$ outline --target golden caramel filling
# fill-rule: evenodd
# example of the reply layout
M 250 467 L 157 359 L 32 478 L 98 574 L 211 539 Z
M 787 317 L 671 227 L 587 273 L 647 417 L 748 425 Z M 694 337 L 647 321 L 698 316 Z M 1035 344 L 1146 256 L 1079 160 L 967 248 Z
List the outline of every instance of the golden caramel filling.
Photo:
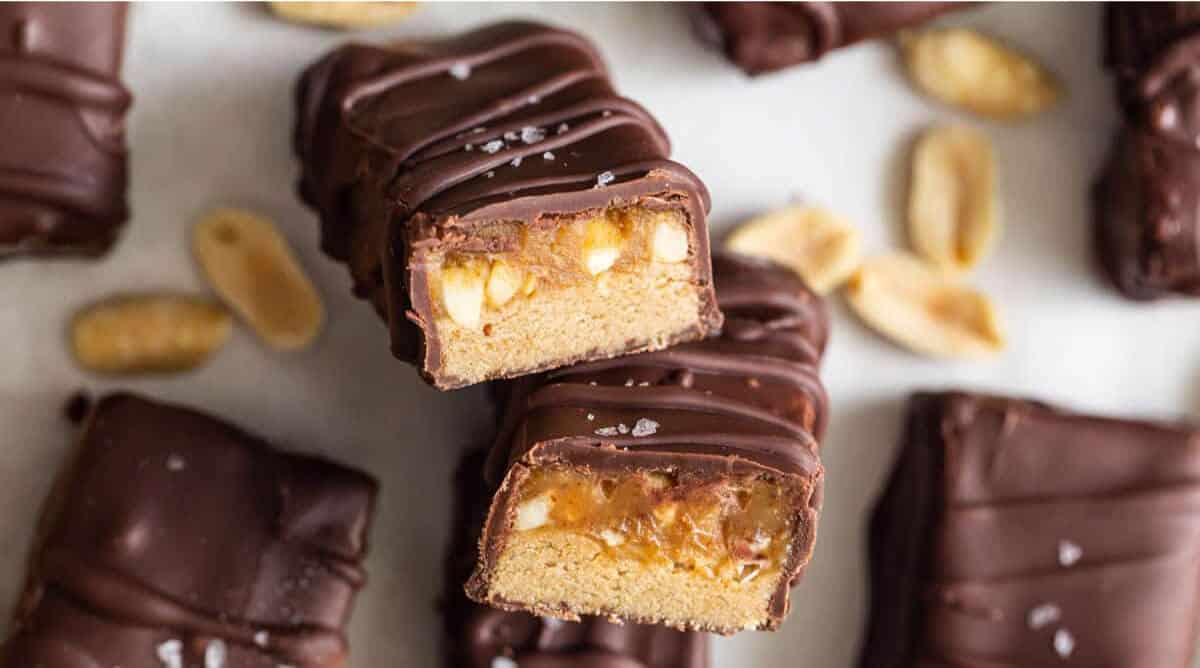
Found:
M 515 532 L 564 531 L 585 535 L 601 544 L 606 552 L 615 558 L 631 558 L 649 564 L 669 564 L 721 579 L 748 582 L 762 576 L 777 575 L 786 561 L 793 521 L 785 488 L 760 477 L 704 480 L 682 484 L 669 474 L 654 472 L 603 474 L 558 467 L 534 470 L 519 490 L 513 526 Z
M 654 263 L 672 264 L 684 262 L 689 256 L 689 236 L 680 211 L 628 207 L 610 209 L 595 217 L 547 227 L 522 226 L 517 249 L 500 253 L 449 252 L 440 261 L 440 265 L 431 272 L 430 283 L 436 317 L 445 318 L 466 329 L 478 329 L 485 320 L 487 312 L 509 308 L 542 292 L 592 285 L 603 292 L 614 274 L 642 273 Z

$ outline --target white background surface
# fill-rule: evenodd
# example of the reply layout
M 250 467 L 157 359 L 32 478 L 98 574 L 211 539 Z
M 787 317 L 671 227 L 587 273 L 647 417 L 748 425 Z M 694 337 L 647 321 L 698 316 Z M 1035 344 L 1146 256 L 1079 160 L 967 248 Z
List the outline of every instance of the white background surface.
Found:
M 376 474 L 384 486 L 368 567 L 372 579 L 358 604 L 352 626 L 353 666 L 438 666 L 439 621 L 432 606 L 440 587 L 450 502 L 450 476 L 458 453 L 489 430 L 491 420 L 481 388 L 439 395 L 388 354 L 385 330 L 367 305 L 350 297 L 347 272 L 318 252 L 316 218 L 293 195 L 297 167 L 290 148 L 293 84 L 301 69 L 348 36 L 276 22 L 258 5 L 138 5 L 132 11 L 125 75 L 136 99 L 130 118 L 133 219 L 117 251 L 101 263 L 22 261 L 0 264 L 0 606 L 15 601 L 37 509 L 73 439 L 61 403 L 75 389 L 129 388 L 207 409 L 291 448 L 322 451 Z M 780 206 L 799 195 L 837 210 L 861 226 L 869 253 L 903 245 L 902 213 L 909 147 L 916 131 L 933 122 L 958 119 L 983 127 L 996 143 L 1006 228 L 996 251 L 975 279 L 1005 310 L 1010 349 L 995 362 L 957 364 L 920 359 L 894 347 L 861 326 L 835 297 L 833 339 L 823 368 L 834 411 L 824 450 L 828 484 L 815 562 L 794 594 L 794 611 L 782 631 L 715 642 L 716 667 L 850 667 L 864 618 L 863 532 L 866 514 L 896 450 L 905 394 L 918 388 L 958 386 L 1036 396 L 1099 412 L 1171 416 L 1193 412 L 1200 403 L 1200 301 L 1141 305 L 1120 300 L 1093 272 L 1088 249 L 1088 191 L 1116 122 L 1108 82 L 1099 67 L 1099 8 L 1091 5 L 991 5 L 943 19 L 942 23 L 979 26 L 1033 53 L 1062 77 L 1067 95 L 1059 108 L 1030 122 L 1004 126 L 973 121 L 921 98 L 907 86 L 891 45 L 879 42 L 835 53 L 818 64 L 751 81 L 693 38 L 682 5 L 428 5 L 406 23 L 360 36 L 376 41 L 462 30 L 502 17 L 539 17 L 582 31 L 598 42 L 623 93 L 642 102 L 658 116 L 676 144 L 675 157 L 702 176 L 713 192 L 713 236 L 746 215 Z M 187 249 L 187 231 L 204 210 L 221 205 L 246 205 L 278 220 L 327 300 L 330 326 L 313 349 L 297 354 L 273 354 L 242 328 L 209 366 L 193 374 L 112 383 L 82 373 L 72 364 L 64 339 L 69 317 L 78 306 L 120 291 L 160 289 L 207 294 Z

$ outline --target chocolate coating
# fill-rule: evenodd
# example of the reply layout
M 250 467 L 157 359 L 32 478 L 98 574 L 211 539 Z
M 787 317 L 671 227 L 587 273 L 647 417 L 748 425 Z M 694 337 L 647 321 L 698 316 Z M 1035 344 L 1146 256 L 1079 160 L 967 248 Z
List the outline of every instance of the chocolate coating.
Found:
M 932 2 L 703 2 L 697 18 L 702 37 L 722 48 L 733 63 L 752 76 L 818 60 L 829 51 L 893 33 L 901 29 L 922 23 L 951 10 L 967 7 L 970 3 Z
M 129 213 L 126 197 L 127 173 L 124 119 L 132 98 L 119 79 L 124 42 L 126 7 L 123 3 L 62 3 L 20 2 L 0 4 L 0 97 L 0 211 L 0 259 L 21 255 L 98 255 L 110 249 Z
M 60 478 L 45 510 L 24 596 L 17 610 L 14 632 L 0 652 L 3 666 L 70 668 L 164 668 L 163 653 L 177 652 L 184 667 L 206 665 L 206 654 L 225 654 L 221 668 L 333 668 L 343 666 L 348 648 L 343 630 L 356 593 L 366 582 L 362 564 L 378 484 L 371 477 L 320 458 L 282 453 L 236 428 L 193 411 L 124 394 L 101 398 L 92 412 L 75 459 Z
M 417 364 L 426 378 L 442 388 L 455 387 L 455 380 L 439 376 L 440 356 L 424 268 L 414 257 L 442 246 L 492 252 L 517 239 L 472 237 L 474 229 L 497 220 L 550 225 L 557 219 L 618 204 L 680 209 L 691 223 L 697 258 L 709 256 L 705 219 L 709 195 L 697 177 L 681 165 L 666 159 L 671 146 L 663 130 L 644 108 L 615 93 L 604 64 L 592 44 L 578 34 L 533 23 L 507 21 L 447 39 L 382 48 L 353 44 L 339 48 L 306 70 L 297 87 L 298 122 L 294 142 L 303 166 L 300 194 L 321 216 L 323 250 L 349 265 L 357 295 L 371 300 L 390 326 L 394 354 Z M 696 279 L 702 291 L 705 328 L 719 325 L 707 260 Z M 598 175 L 612 173 L 612 183 L 598 188 Z
M 496 657 L 514 658 L 520 667 L 564 668 L 706 668 L 708 664 L 708 640 L 703 633 L 677 631 L 656 625 L 614 624 L 597 617 L 586 617 L 579 623 L 539 617 L 527 613 L 503 611 L 474 603 L 465 596 L 462 586 L 476 562 L 480 529 L 492 497 L 481 474 L 486 455 L 484 449 L 465 454 L 456 474 L 455 528 L 447 559 L 446 592 L 442 603 L 448 668 L 493 668 Z
M 950 392 L 913 396 L 901 455 L 872 520 L 870 537 L 871 615 L 860 667 L 877 668 L 920 666 L 1097 666 L 1185 668 L 1193 664 L 1200 586 L 1200 431 L 1185 426 L 1093 417 L 1063 412 L 1035 402 Z
M 511 464 L 520 461 L 534 467 L 561 460 L 602 470 L 667 468 L 692 474 L 717 476 L 761 472 L 810 482 L 814 490 L 808 507 L 796 509 L 798 527 L 815 526 L 823 469 L 818 458 L 818 439 L 826 422 L 827 398 L 818 375 L 818 365 L 830 331 L 826 305 L 795 275 L 778 265 L 748 257 L 717 254 L 713 258 L 717 296 L 727 323 L 719 336 L 661 351 L 578 365 L 514 383 L 503 424 L 488 466 L 490 479 L 498 484 Z M 507 480 L 500 486 L 488 518 L 479 566 L 467 589 L 472 598 L 481 599 L 503 540 L 504 524 L 513 490 Z M 788 589 L 810 556 L 815 534 L 811 529 L 790 555 L 783 583 L 771 603 L 772 622 L 780 622 L 788 610 Z M 646 418 L 656 424 L 653 434 L 636 434 L 629 428 Z M 628 427 L 614 434 L 598 435 L 597 430 L 621 425 Z
M 1200 296 L 1200 223 L 1196 208 L 1200 193 L 1200 10 L 1192 3 L 1120 3 L 1106 7 L 1106 63 L 1114 75 L 1124 120 L 1094 191 L 1097 255 L 1107 275 L 1121 292 L 1133 299 L 1152 299 L 1173 293 Z

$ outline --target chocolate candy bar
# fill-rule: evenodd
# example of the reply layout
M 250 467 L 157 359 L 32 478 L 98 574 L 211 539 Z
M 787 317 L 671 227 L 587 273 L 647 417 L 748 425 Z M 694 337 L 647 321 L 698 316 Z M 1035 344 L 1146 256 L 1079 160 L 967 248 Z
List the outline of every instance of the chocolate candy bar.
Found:
M 515 384 L 490 466 L 492 480 L 501 480 L 484 528 L 479 564 L 466 589 L 474 600 L 501 608 L 571 619 L 587 614 L 722 633 L 758 628 L 775 629 L 787 613 L 789 589 L 812 554 L 823 473 L 816 445 L 825 420 L 826 398 L 816 370 L 829 330 L 825 305 L 791 272 L 762 260 L 718 256 L 713 259 L 718 298 L 727 320 L 721 336 L 663 351 L 574 366 Z
M 478 450 L 465 455 L 456 474 L 456 503 L 455 526 L 447 562 L 447 590 L 442 605 L 444 615 L 447 668 L 500 668 L 507 666 L 542 668 L 706 668 L 708 664 L 708 643 L 705 634 L 678 631 L 655 625 L 614 624 L 597 617 L 585 617 L 579 622 L 569 622 L 512 611 L 503 611 L 473 603 L 465 596 L 462 586 L 475 564 L 478 552 L 479 529 L 486 513 L 491 496 L 482 476 L 486 451 Z
M 90 668 L 117 666 L 124 668 L 340 668 L 346 664 L 347 644 L 343 628 L 365 576 L 362 565 L 377 486 L 372 478 L 323 459 L 279 452 L 236 428 L 193 411 L 124 394 L 106 396 L 94 407 L 78 450 L 46 504 L 24 596 L 18 607 L 13 633 L 0 652 L 0 666 Z
M 968 3 L 936 2 L 705 2 L 696 15 L 698 29 L 702 38 L 722 48 L 733 63 L 752 76 L 818 60 L 829 51 L 893 33 L 924 22 L 950 10 L 967 7 Z
M 1200 10 L 1192 3 L 1122 3 L 1106 6 L 1106 62 L 1115 78 L 1124 120 L 1107 163 L 1094 190 L 1096 248 L 1101 265 L 1117 289 L 1132 299 L 1151 299 L 1175 293 L 1200 297 L 1200 107 Z
M 596 49 L 580 35 L 532 23 L 501 23 L 447 39 L 382 48 L 350 44 L 335 51 L 305 71 L 299 85 L 296 147 L 303 164 L 301 196 L 321 214 L 323 249 L 349 265 L 357 294 L 372 301 L 390 327 L 393 353 L 416 364 L 428 381 L 443 390 L 467 385 L 701 338 L 721 322 L 713 297 L 705 215 L 709 205 L 707 190 L 689 170 L 667 159 L 670 145 L 662 129 L 642 107 L 616 94 Z
M 910 404 L 907 431 L 899 460 L 872 519 L 870 530 L 871 614 L 860 666 L 867 668 L 926 666 L 1020 666 L 1028 668 L 1071 666 L 1144 666 L 1186 668 L 1193 665 L 1200 588 L 1200 431 L 1191 428 L 1071 414 L 1029 401 L 955 393 L 915 395 Z
M 20 255 L 98 255 L 110 249 L 128 215 L 126 196 L 127 175 L 124 118 L 132 99 L 119 80 L 123 49 L 126 6 L 121 3 L 58 3 L 24 2 L 0 4 L 0 53 L 5 59 L 0 71 L 0 163 L 0 259 Z

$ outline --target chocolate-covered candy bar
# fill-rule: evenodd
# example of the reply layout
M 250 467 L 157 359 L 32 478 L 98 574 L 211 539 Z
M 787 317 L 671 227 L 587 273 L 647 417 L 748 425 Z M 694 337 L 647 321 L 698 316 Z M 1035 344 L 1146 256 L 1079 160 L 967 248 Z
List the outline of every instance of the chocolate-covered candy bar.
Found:
M 486 451 L 478 450 L 465 455 L 456 474 L 455 528 L 447 559 L 446 593 L 442 605 L 445 635 L 446 665 L 450 668 L 493 668 L 512 665 L 545 668 L 707 668 L 708 644 L 705 634 L 679 631 L 655 625 L 615 624 L 596 617 L 586 617 L 579 622 L 567 622 L 516 611 L 504 611 L 473 603 L 466 597 L 462 586 L 477 561 L 480 529 L 491 498 L 482 475 Z
M 90 668 L 117 666 L 124 668 L 340 668 L 346 664 L 347 644 L 343 628 L 365 576 L 362 565 L 377 486 L 371 477 L 320 458 L 282 453 L 232 426 L 190 410 L 123 394 L 106 396 L 94 408 L 77 451 L 46 504 L 25 591 L 17 611 L 12 634 L 0 651 L 0 664 L 7 667 Z
M 1200 48 L 1200 10 L 1192 3 L 1119 3 L 1105 8 L 1106 63 L 1113 73 L 1124 118 L 1107 163 L 1094 190 L 1096 247 L 1100 263 L 1116 287 L 1131 299 L 1152 299 L 1173 293 L 1200 296 Z
M 479 563 L 466 589 L 474 600 L 497 607 L 571 619 L 590 614 L 720 633 L 776 628 L 787 613 L 789 589 L 812 553 L 823 473 L 816 442 L 825 419 L 826 398 L 816 370 L 829 331 L 825 304 L 786 269 L 756 259 L 716 256 L 713 260 L 718 298 L 727 320 L 721 336 L 662 351 L 575 366 L 516 383 L 491 461 L 492 479 L 501 480 L 485 525 Z
M 968 3 L 934 2 L 705 2 L 695 16 L 702 37 L 721 47 L 732 62 L 750 75 L 758 75 L 817 60 L 829 51 L 888 34 L 922 23 L 950 10 L 966 7 Z
M 110 248 L 128 215 L 126 196 L 127 175 L 124 118 L 132 98 L 119 79 L 125 32 L 126 5 L 119 3 L 60 3 L 22 2 L 0 4 L 0 54 L 4 60 L 0 72 L 0 181 L 0 259 L 20 255 L 99 255 Z
M 872 519 L 870 530 L 871 611 L 867 637 L 859 665 L 863 668 L 907 668 L 913 666 L 1021 666 L 1027 668 L 1086 666 L 1187 668 L 1193 665 L 1200 594 L 1200 432 L 1193 428 L 1071 414 L 1028 401 L 954 393 L 916 395 L 911 401 L 906 435 L 898 462 Z
M 357 294 L 372 301 L 390 327 L 393 353 L 415 363 L 430 383 L 446 389 L 702 338 L 721 321 L 713 298 L 706 223 L 708 192 L 693 173 L 666 158 L 670 147 L 664 131 L 641 106 L 616 94 L 596 49 L 580 35 L 532 23 L 501 23 L 447 39 L 381 48 L 350 44 L 335 51 L 305 71 L 298 88 L 297 151 L 303 163 L 301 194 L 321 215 L 324 250 L 349 265 Z

